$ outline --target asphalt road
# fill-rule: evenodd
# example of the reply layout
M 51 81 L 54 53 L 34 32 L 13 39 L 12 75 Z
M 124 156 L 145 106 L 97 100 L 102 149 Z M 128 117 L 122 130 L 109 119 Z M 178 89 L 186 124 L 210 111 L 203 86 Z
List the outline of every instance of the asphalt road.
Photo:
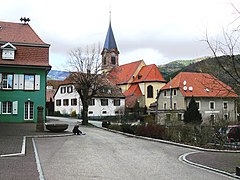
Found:
M 146 179 L 150 180 L 169 179 L 184 179 L 195 180 L 200 179 L 215 180 L 228 179 L 228 177 L 205 170 L 188 165 L 178 160 L 179 156 L 194 150 L 140 139 L 133 138 L 92 127 L 80 127 L 87 134 L 84 136 L 76 136 L 52 138 L 41 138 L 35 139 L 37 149 L 44 177 L 47 180 L 74 180 L 79 179 L 83 180 L 100 179 L 110 179 L 139 180 Z

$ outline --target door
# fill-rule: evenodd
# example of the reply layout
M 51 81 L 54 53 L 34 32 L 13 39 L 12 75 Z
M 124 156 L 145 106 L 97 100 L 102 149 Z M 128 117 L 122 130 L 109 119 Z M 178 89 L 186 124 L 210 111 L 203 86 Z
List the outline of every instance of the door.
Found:
M 25 101 L 24 110 L 24 120 L 33 120 L 34 114 L 34 103 L 31 101 L 27 101 L 26 103 Z

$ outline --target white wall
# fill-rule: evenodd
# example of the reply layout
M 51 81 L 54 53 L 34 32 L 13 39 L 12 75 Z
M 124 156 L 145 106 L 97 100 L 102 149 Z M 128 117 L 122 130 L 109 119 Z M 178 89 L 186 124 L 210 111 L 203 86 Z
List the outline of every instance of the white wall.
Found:
M 73 85 L 64 85 L 59 87 L 55 95 L 55 100 L 54 105 L 55 111 L 60 111 L 61 114 L 67 114 L 71 115 L 72 111 L 76 111 L 77 114 L 81 114 L 82 105 L 79 94 L 78 94 Z M 125 99 L 120 99 L 120 106 L 114 106 L 114 99 L 119 99 L 117 98 L 111 97 L 113 98 L 92 98 L 95 99 L 95 105 L 93 106 L 89 106 L 89 113 L 88 115 L 89 117 L 94 116 L 100 116 L 98 117 L 107 116 L 111 116 L 120 115 L 115 112 L 118 111 L 124 112 L 125 110 Z M 73 86 L 73 92 L 69 93 L 68 92 L 64 93 L 61 93 L 61 87 L 70 87 L 68 86 Z M 101 103 L 101 99 L 108 99 L 108 105 L 106 106 L 102 106 Z M 71 103 L 71 99 L 74 99 L 77 98 L 77 104 L 76 106 L 72 106 Z M 63 100 L 68 98 L 69 104 L 68 106 L 64 106 L 63 104 Z M 57 106 L 57 100 L 61 100 L 61 106 Z

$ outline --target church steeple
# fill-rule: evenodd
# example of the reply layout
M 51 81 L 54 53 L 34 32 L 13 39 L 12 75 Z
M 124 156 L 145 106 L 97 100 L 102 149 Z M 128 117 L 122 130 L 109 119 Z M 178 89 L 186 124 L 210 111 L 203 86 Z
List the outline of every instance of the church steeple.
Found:
M 110 14 L 110 20 L 108 29 L 104 45 L 101 55 L 102 55 L 102 70 L 106 72 L 106 71 L 110 71 L 113 68 L 119 65 L 118 58 L 119 51 L 118 50 L 117 46 L 112 29 L 111 22 L 111 11 Z

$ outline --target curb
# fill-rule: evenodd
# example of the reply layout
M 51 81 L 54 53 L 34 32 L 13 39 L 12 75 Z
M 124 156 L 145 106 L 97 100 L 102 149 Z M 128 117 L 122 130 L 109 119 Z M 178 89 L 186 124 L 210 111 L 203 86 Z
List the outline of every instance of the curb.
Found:
M 230 177 L 238 179 L 240 179 L 240 176 L 238 176 L 234 174 L 229 173 L 225 171 L 221 170 L 206 166 L 201 164 L 195 163 L 191 161 L 187 160 L 187 158 L 186 157 L 191 154 L 197 153 L 199 152 L 190 152 L 182 155 L 178 158 L 179 160 L 180 161 L 181 161 L 192 166 L 204 169 L 210 171 L 224 175 Z
M 135 135 L 122 132 L 106 128 L 102 127 L 99 127 L 95 126 L 95 127 L 106 130 L 112 132 L 124 135 L 130 137 L 131 137 L 147 140 L 155 142 L 165 143 L 166 144 L 173 145 L 181 147 L 189 148 L 195 150 L 209 152 L 215 152 L 232 153 L 240 153 L 240 150 L 224 150 L 208 149 L 195 146 L 188 145 L 174 142 L 165 140 L 158 139 L 147 137 Z

